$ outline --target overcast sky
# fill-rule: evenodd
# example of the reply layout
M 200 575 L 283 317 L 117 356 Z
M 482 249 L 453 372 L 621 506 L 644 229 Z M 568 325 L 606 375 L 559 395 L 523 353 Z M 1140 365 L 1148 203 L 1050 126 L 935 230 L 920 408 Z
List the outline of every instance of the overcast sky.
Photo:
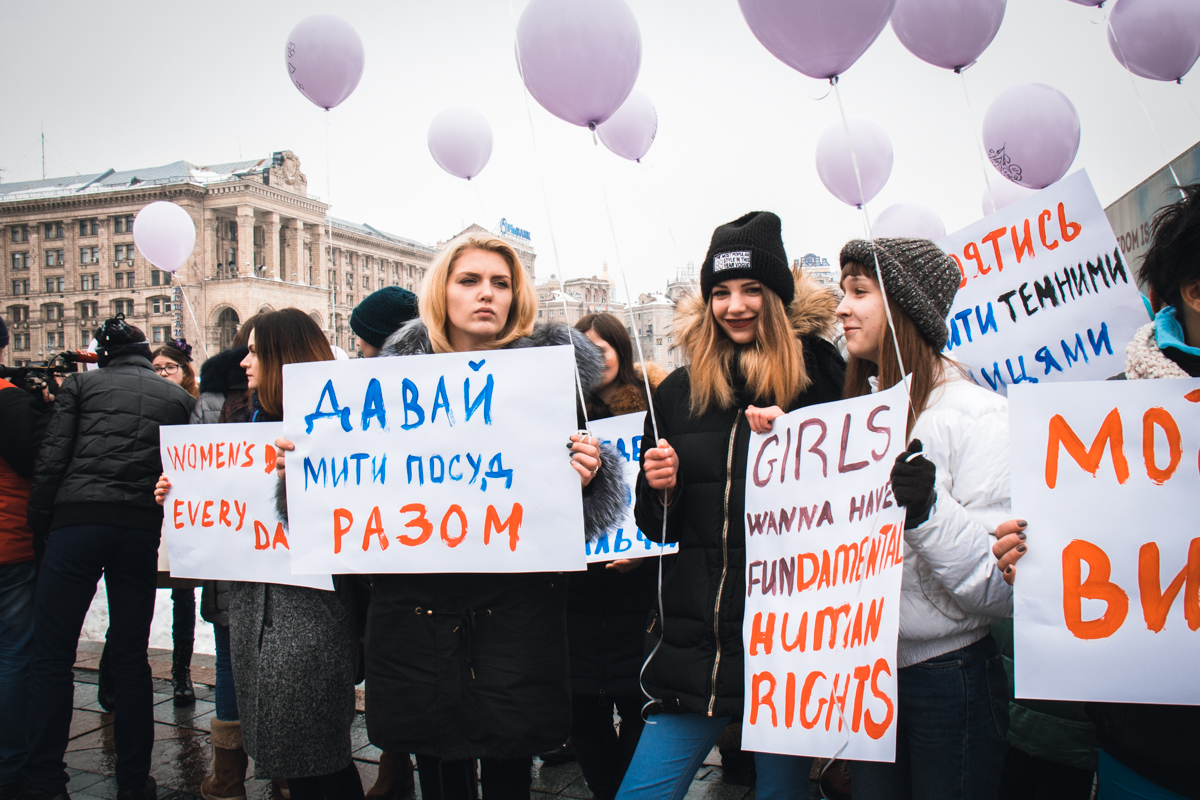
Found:
M 6 3 L 1 33 L 6 112 L 0 131 L 0 161 L 4 183 L 41 177 L 39 130 L 45 125 L 47 176 L 149 167 L 182 159 L 200 165 L 261 157 L 286 148 L 298 153 L 311 193 L 333 201 L 332 214 L 433 244 L 473 221 L 492 229 L 501 217 L 533 234 L 540 280 L 555 272 L 573 278 L 623 266 L 635 293 L 660 288 L 687 262 L 701 263 L 713 228 L 750 210 L 769 209 L 781 215 L 789 258 L 815 252 L 834 261 L 842 242 L 862 234 L 861 216 L 826 192 L 813 165 L 816 140 L 839 113 L 825 83 L 796 73 L 768 53 L 750 33 L 734 0 L 629 0 L 641 28 L 643 56 L 639 85 L 657 105 L 658 139 L 640 166 L 593 145 L 590 133 L 554 118 L 530 99 L 537 155 L 514 58 L 509 0 L 280 1 L 70 2 Z M 1133 78 L 1162 141 L 1155 141 L 1130 80 L 1105 40 L 1104 12 L 1062 0 L 1009 0 L 1006 17 L 993 44 L 965 74 L 977 128 L 992 98 L 1013 84 L 1038 81 L 1058 87 L 1074 102 L 1082 122 L 1082 143 L 1073 169 L 1086 166 L 1103 204 L 1114 201 L 1166 162 L 1200 139 L 1200 70 L 1181 86 Z M 891 179 L 869 208 L 873 216 L 894 202 L 913 200 L 931 205 L 952 231 L 979 219 L 984 181 L 959 76 L 920 61 L 901 46 L 889 27 L 839 84 L 849 114 L 871 117 L 889 131 L 896 157 Z M 335 12 L 358 29 L 366 50 L 366 71 L 354 95 L 329 114 L 329 159 L 325 115 L 297 92 L 286 77 L 282 48 L 290 30 L 304 15 Z M 491 163 L 470 185 L 441 171 L 428 153 L 425 131 L 432 116 L 451 103 L 474 105 L 490 119 L 495 140 Z M 611 237 L 600 178 L 606 185 L 617 237 Z M 549 218 L 539 182 L 539 161 L 549 201 Z M 552 229 L 562 267 L 555 263 Z

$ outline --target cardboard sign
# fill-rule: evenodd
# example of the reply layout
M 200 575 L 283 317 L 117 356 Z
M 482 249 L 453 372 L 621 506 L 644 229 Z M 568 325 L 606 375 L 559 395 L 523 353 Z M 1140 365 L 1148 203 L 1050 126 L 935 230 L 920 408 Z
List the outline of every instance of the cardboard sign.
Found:
M 278 519 L 275 507 L 276 476 L 274 440 L 282 434 L 281 423 L 162 426 L 160 430 L 160 449 L 164 473 L 173 484 L 164 504 L 165 530 L 172 577 L 275 583 L 333 590 L 330 575 L 292 575 L 290 535 Z
M 1200 504 L 1200 380 L 1164 379 L 1021 387 L 1010 394 L 1013 509 L 1028 521 L 1029 551 L 1019 564 L 1014 593 L 1016 695 L 1023 698 L 1200 705 L 1200 684 L 1195 677 L 1200 645 L 1200 534 L 1195 517 Z
M 346 573 L 530 572 L 586 569 L 580 476 L 569 464 L 568 437 L 577 430 L 573 349 L 562 346 L 287 365 L 284 370 L 285 436 L 297 445 L 288 458 L 287 480 L 294 571 Z
M 775 420 L 771 434 L 752 436 L 748 454 L 746 492 L 746 601 L 743 625 L 745 649 L 745 706 L 742 741 L 746 750 L 823 757 L 834 756 L 860 760 L 893 761 L 895 748 L 897 648 L 904 539 L 904 511 L 892 498 L 889 473 L 897 455 L 903 453 L 908 403 L 903 385 L 873 395 L 803 408 Z
M 592 563 L 670 554 L 678 552 L 678 544 L 662 545 L 647 538 L 638 527 L 634 517 L 635 489 L 640 466 L 641 441 L 644 431 L 646 412 L 639 412 L 590 422 L 590 432 L 603 442 L 612 443 L 622 458 L 628 490 L 627 496 L 628 508 L 623 523 L 594 542 L 585 543 L 586 561 Z
M 939 241 L 938 245 L 955 259 L 962 272 L 962 283 L 947 318 L 950 339 L 944 351 L 967 366 L 974 382 L 1006 395 L 1010 385 L 1041 382 L 1102 380 L 1123 370 L 1125 345 L 1148 317 L 1137 289 L 1135 276 L 1123 256 L 1086 172 L 1082 170 Z

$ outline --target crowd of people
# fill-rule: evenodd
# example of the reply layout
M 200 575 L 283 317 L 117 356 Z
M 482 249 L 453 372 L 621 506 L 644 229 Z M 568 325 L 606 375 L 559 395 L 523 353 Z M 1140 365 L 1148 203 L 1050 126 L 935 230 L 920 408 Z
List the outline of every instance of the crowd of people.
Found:
M 638 526 L 650 539 L 679 544 L 677 555 L 593 564 L 581 573 L 338 575 L 332 591 L 264 583 L 205 581 L 199 610 L 215 632 L 216 676 L 211 772 L 200 785 L 204 800 L 245 800 L 249 759 L 276 799 L 393 800 L 419 784 L 424 800 L 529 799 L 533 757 L 572 751 L 596 800 L 681 800 L 710 749 L 735 739 L 745 703 L 742 627 L 746 596 L 744 488 L 749 438 L 794 409 L 885 390 L 909 378 L 908 448 L 891 468 L 892 492 L 906 512 L 897 668 L 895 763 L 856 761 L 830 771 L 806 757 L 753 753 L 758 798 L 806 798 L 814 776 L 827 796 L 873 798 L 1092 798 L 1200 798 L 1200 711 L 1195 707 L 1012 700 L 1012 593 L 1019 560 L 1036 538 L 1037 520 L 1015 519 L 1010 497 L 1007 401 L 975 384 L 942 350 L 961 270 L 937 245 L 922 239 L 854 240 L 841 249 L 841 299 L 788 266 L 777 215 L 756 211 L 715 229 L 695 295 L 682 301 L 674 330 L 689 365 L 670 372 L 637 360 L 626 325 L 610 314 L 588 314 L 574 327 L 536 323 L 538 298 L 512 246 L 491 234 L 467 233 L 442 248 L 418 296 L 393 286 L 366 297 L 350 318 L 360 352 L 386 370 L 390 359 L 422 354 L 573 344 L 582 402 L 575 402 L 579 431 L 561 432 L 581 488 L 585 530 L 563 532 L 591 542 L 620 521 L 632 490 Z M 152 352 L 142 332 L 117 315 L 98 332 L 99 367 L 34 392 L 0 379 L 0 800 L 65 799 L 77 639 L 102 576 L 111 613 L 98 686 L 100 704 L 113 713 L 118 800 L 154 800 L 152 682 L 146 651 L 157 588 L 173 589 L 173 700 L 178 706 L 196 702 L 189 672 L 195 621 L 195 585 L 172 579 L 161 532 L 170 483 L 161 473 L 159 426 L 282 420 L 284 365 L 336 358 L 325 334 L 307 314 L 287 308 L 247 319 L 232 347 L 193 367 L 191 350 L 181 339 Z M 1129 345 L 1124 380 L 1200 376 L 1200 187 L 1189 187 L 1185 199 L 1160 211 L 1139 279 L 1156 314 Z M 637 486 L 627 487 L 617 452 L 586 431 L 587 421 L 648 410 Z M 376 784 L 365 791 L 351 754 L 356 685 L 364 683 L 367 738 L 382 750 Z M 277 507 L 285 525 L 288 440 L 279 440 Z

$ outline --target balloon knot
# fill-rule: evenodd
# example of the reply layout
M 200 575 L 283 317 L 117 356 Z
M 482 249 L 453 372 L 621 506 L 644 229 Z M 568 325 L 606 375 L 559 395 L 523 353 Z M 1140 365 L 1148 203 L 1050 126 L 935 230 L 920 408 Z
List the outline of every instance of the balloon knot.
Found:
M 593 132 L 596 130 L 596 124 L 594 121 L 588 123 L 588 129 Z
M 831 86 L 835 86 L 838 82 L 839 78 L 839 76 L 835 75 L 835 76 L 830 77 L 829 82 Z

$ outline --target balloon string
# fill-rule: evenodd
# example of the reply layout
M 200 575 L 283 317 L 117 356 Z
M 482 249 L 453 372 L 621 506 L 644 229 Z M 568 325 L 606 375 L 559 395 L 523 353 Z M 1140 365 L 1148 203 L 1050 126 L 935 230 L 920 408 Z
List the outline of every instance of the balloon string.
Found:
M 516 57 L 534 152 L 536 170 L 537 170 L 556 268 L 559 274 L 560 291 L 563 308 L 563 323 L 569 330 L 567 297 L 565 289 L 565 276 L 562 263 L 559 257 L 539 149 L 530 105 L 528 88 L 525 83 L 521 67 L 520 45 L 517 33 L 517 17 L 511 0 L 508 5 L 512 22 Z M 582 381 L 578 366 L 578 360 L 573 337 L 568 330 L 568 341 L 572 349 L 577 391 L 584 420 L 584 428 L 590 430 L 585 398 L 582 386 Z
M 331 151 L 330 114 L 329 109 L 325 109 L 324 116 L 326 135 L 326 155 L 327 159 L 326 172 L 327 193 L 326 202 L 327 206 L 326 217 L 329 257 L 326 267 L 323 271 L 327 273 L 333 264 L 332 214 L 331 171 Z M 335 276 L 333 284 L 329 287 L 328 298 L 328 329 L 334 332 L 335 340 L 337 333 L 334 323 L 336 314 L 334 298 L 337 290 Z M 320 255 L 324 262 L 324 254 Z
M 980 158 L 980 165 L 984 180 L 984 185 L 993 213 L 999 210 L 992 187 L 988 168 L 989 164 L 983 143 L 975 119 L 964 72 L 960 70 L 954 70 L 960 77 L 964 97 L 972 130 L 972 136 L 976 151 Z
M 847 140 L 859 194 L 859 199 L 863 201 L 859 208 L 862 212 L 868 240 L 871 246 L 877 280 L 883 300 L 884 309 L 892 335 L 893 344 L 906 392 L 909 396 L 909 410 L 912 414 L 911 395 L 906 377 L 907 375 L 898 343 L 895 326 L 890 307 L 890 303 L 884 282 L 866 203 L 857 156 L 838 86 L 837 76 L 830 80 Z
M 203 332 L 198 324 L 190 299 L 188 298 L 184 287 L 180 286 L 180 295 L 183 297 L 194 326 L 198 333 L 200 344 L 205 354 L 206 360 L 209 356 L 209 352 L 207 349 Z
M 1126 70 L 1135 95 L 1151 130 L 1153 136 L 1161 151 L 1168 170 L 1182 199 L 1186 200 L 1187 196 L 1182 187 L 1173 165 L 1145 104 L 1127 60 L 1120 42 L 1111 24 L 1111 11 L 1105 25 L 1118 51 L 1119 59 Z

